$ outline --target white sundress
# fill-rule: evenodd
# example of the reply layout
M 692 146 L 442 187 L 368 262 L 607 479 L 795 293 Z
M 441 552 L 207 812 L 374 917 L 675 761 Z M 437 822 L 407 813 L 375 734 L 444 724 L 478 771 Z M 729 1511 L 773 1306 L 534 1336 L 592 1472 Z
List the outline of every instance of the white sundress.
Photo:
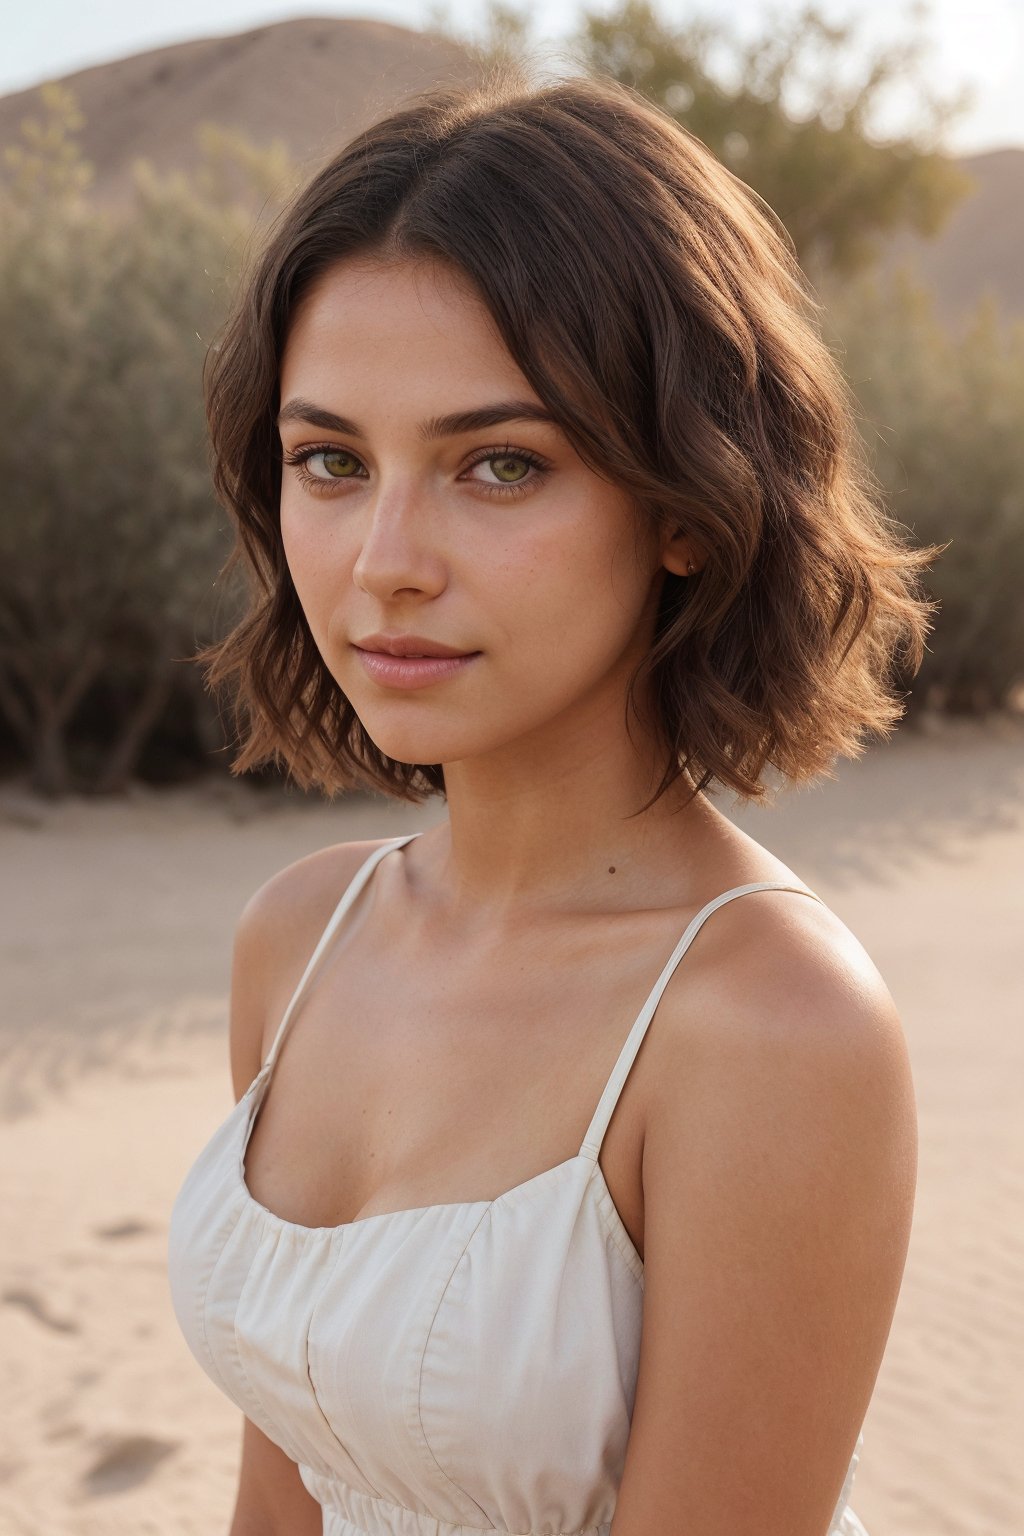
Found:
M 294 992 L 260 1073 L 195 1159 L 173 1204 L 167 1239 L 171 1300 L 184 1337 L 200 1365 L 232 1402 L 295 1461 L 304 1486 L 323 1508 L 323 1536 L 609 1536 L 627 1443 L 637 1380 L 645 1269 L 612 1200 L 598 1160 L 605 1129 L 664 988 L 705 919 L 725 901 L 765 888 L 811 892 L 778 881 L 734 887 L 705 906 L 688 925 L 625 1040 L 578 1154 L 490 1200 L 454 1202 L 370 1215 L 338 1226 L 310 1228 L 279 1218 L 255 1200 L 245 1183 L 245 1149 L 287 1028 L 336 930 L 378 863 L 420 833 L 389 840 L 371 853 L 345 890 Z M 863 1441 L 862 1430 L 826 1536 L 868 1536 L 848 1501 Z

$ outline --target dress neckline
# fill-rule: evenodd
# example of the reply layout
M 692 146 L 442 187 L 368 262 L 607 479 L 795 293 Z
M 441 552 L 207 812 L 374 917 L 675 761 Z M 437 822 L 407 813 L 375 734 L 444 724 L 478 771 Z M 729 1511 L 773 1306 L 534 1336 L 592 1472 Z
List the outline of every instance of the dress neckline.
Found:
M 614 1202 L 598 1158 L 587 1145 L 573 1155 L 488 1199 L 447 1201 L 374 1213 L 332 1225 L 310 1226 L 281 1217 L 257 1200 L 246 1183 L 245 1154 L 261 1098 L 258 1090 L 270 1064 L 268 1060 L 235 1106 L 236 1112 L 245 1107 L 245 1114 L 238 1117 L 241 1131 L 232 1170 L 236 1195 L 244 1208 L 259 1216 L 263 1223 L 280 1233 L 287 1233 L 307 1244 L 316 1241 L 330 1245 L 340 1240 L 340 1235 L 352 1229 L 371 1225 L 384 1226 L 402 1219 L 437 1212 L 455 1213 L 476 1210 L 482 1214 L 513 1200 L 524 1192 L 550 1182 L 555 1185 L 580 1165 L 590 1164 L 583 1189 L 595 1188 L 597 1197 L 613 1227 L 617 1243 L 635 1277 L 642 1277 L 644 1264 Z

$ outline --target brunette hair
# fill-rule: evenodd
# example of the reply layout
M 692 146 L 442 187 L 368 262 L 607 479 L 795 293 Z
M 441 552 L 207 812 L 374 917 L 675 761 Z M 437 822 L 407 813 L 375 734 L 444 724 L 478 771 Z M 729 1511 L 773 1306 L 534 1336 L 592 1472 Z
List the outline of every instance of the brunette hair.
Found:
M 205 379 L 215 487 L 238 533 L 223 574 L 242 561 L 250 577 L 248 612 L 225 639 L 196 653 L 211 687 L 232 679 L 239 745 L 232 773 L 275 760 L 304 788 L 368 788 L 416 802 L 445 789 L 442 765 L 398 763 L 377 749 L 316 650 L 287 569 L 280 534 L 279 366 L 293 309 L 319 275 L 347 255 L 441 259 L 471 278 L 519 368 L 586 464 L 632 494 L 638 510 L 666 530 L 686 529 L 707 558 L 698 575 L 665 577 L 652 649 L 630 682 L 628 704 L 643 676 L 666 744 L 665 772 L 654 800 L 683 772 L 698 790 L 723 784 L 742 797 L 761 797 L 769 765 L 794 782 L 832 773 L 835 757 L 860 755 L 866 733 L 889 735 L 904 709 L 895 681 L 913 676 L 922 660 L 931 607 L 918 589 L 918 573 L 937 551 L 913 549 L 885 512 L 861 451 L 852 395 L 817 326 L 818 309 L 786 232 L 770 208 L 690 133 L 635 91 L 610 79 L 572 77 L 537 86 L 508 64 L 476 86 L 443 85 L 419 94 L 356 137 L 299 192 L 281 215 L 207 364 Z

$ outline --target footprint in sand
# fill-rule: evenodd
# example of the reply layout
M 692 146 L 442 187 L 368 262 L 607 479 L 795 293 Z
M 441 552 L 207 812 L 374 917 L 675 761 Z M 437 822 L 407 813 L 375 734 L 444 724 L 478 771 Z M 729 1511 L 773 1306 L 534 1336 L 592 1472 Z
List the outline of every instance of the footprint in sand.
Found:
M 129 1490 L 146 1481 L 160 1463 L 177 1448 L 177 1442 L 168 1442 L 145 1436 L 133 1436 L 114 1441 L 99 1457 L 83 1478 L 83 1488 L 86 1496 L 95 1497 Z
M 110 1226 L 93 1228 L 94 1235 L 103 1239 L 120 1239 L 144 1234 L 152 1230 L 150 1224 L 136 1219 L 128 1219 Z
M 80 1330 L 73 1320 L 56 1317 L 48 1311 L 44 1302 L 30 1289 L 9 1288 L 0 1293 L 0 1302 L 10 1305 L 23 1307 L 36 1321 L 56 1332 L 76 1333 Z

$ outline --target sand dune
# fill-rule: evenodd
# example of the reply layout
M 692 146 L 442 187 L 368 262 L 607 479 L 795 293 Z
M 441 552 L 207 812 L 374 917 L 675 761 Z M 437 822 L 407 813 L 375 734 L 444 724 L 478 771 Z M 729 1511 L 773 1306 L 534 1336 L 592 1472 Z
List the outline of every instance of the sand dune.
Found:
M 188 1164 L 231 1105 L 225 1031 L 230 934 L 243 900 L 271 872 L 311 849 L 349 837 L 395 835 L 444 818 L 442 804 L 419 810 L 361 797 L 332 807 L 233 785 L 137 794 L 123 803 L 39 805 L 9 787 L 0 793 L 3 1007 L 0 1011 L 0 1183 L 6 1216 L 0 1285 L 3 1438 L 0 1442 L 0 1530 L 7 1536 L 226 1536 L 236 1483 L 240 1418 L 193 1363 L 171 1312 L 164 1267 L 168 1210 Z M 911 735 L 842 769 L 838 781 L 737 818 L 810 881 L 866 944 L 900 1003 L 914 1064 L 921 1132 L 918 1198 L 906 1278 L 865 1433 L 853 1504 L 872 1536 L 1018 1536 L 1024 1522 L 1024 1368 L 1024 1124 L 1020 1112 L 1024 1036 L 1019 957 L 1024 901 L 1024 731 L 1008 727 Z

